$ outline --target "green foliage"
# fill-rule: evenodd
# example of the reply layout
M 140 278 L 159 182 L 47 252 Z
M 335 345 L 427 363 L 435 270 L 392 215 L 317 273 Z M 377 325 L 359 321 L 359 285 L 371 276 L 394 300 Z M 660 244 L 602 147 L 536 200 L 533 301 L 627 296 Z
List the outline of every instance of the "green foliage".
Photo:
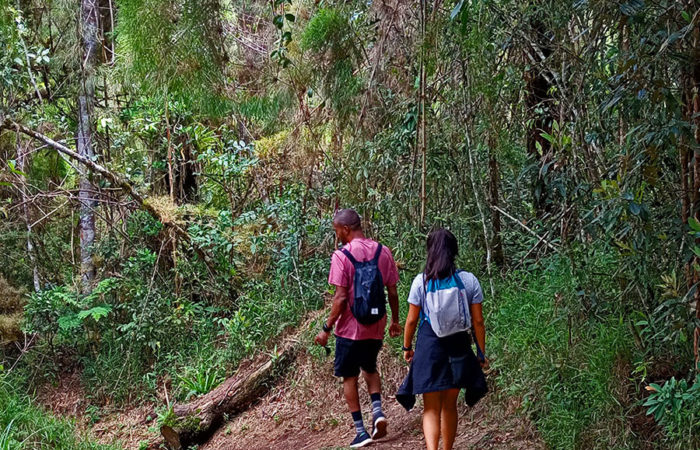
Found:
M 72 175 L 68 164 L 57 152 L 49 150 L 44 150 L 33 153 L 31 160 L 31 166 L 28 172 L 31 182 L 40 187 L 45 188 L 52 183 L 57 183 L 67 177 Z
M 223 84 L 223 65 L 226 59 L 220 20 L 221 7 L 218 0 L 197 1 L 193 0 L 120 0 L 119 5 L 119 20 L 117 24 L 117 38 L 119 53 L 123 55 L 122 66 L 126 78 L 141 89 L 161 95 L 171 96 L 201 111 L 220 114 L 226 110 L 226 103 L 222 95 L 217 95 Z
M 189 400 L 190 398 L 205 394 L 209 392 L 221 383 L 224 379 L 217 372 L 217 370 L 211 368 L 202 369 L 186 376 L 179 376 L 179 378 L 181 385 L 180 389 L 184 392 L 186 392 L 184 396 L 185 401 Z
M 177 423 L 178 417 L 176 416 L 172 407 L 167 407 L 158 412 L 157 418 L 157 422 L 160 427 L 167 426 L 174 427 Z
M 20 43 L 20 35 L 25 29 L 21 12 L 6 4 L 0 11 L 0 103 L 2 109 L 6 108 L 13 94 L 19 94 L 18 90 L 29 87 L 26 85 L 25 54 L 23 54 L 22 47 Z
M 361 60 L 351 24 L 347 13 L 339 9 L 323 8 L 317 11 L 307 24 L 302 34 L 301 43 L 302 49 L 312 52 L 318 60 L 318 65 L 315 69 L 322 84 L 324 95 L 331 99 L 331 105 L 338 115 L 339 123 L 346 124 L 351 114 L 357 110 L 357 105 L 353 105 L 356 97 L 363 87 L 362 79 L 354 73 L 356 64 L 355 60 Z
M 647 389 L 652 392 L 642 406 L 647 407 L 647 415 L 652 415 L 659 424 L 664 427 L 668 441 L 676 448 L 696 448 L 700 443 L 700 380 L 697 376 L 694 383 L 690 384 L 684 379 L 678 381 L 673 377 L 662 385 L 651 383 Z
M 280 115 L 293 104 L 292 99 L 287 93 L 275 93 L 268 96 L 253 96 L 245 97 L 236 103 L 237 112 L 245 119 L 260 128 L 265 135 L 271 135 L 280 130 L 282 124 Z
M 117 280 L 108 278 L 100 281 L 96 287 L 89 295 L 81 296 L 71 291 L 64 286 L 60 286 L 35 293 L 30 296 L 25 307 L 26 329 L 28 333 L 39 333 L 46 338 L 51 346 L 56 335 L 65 342 L 78 343 L 93 341 L 98 337 L 94 334 L 105 324 L 103 318 L 109 314 L 113 308 L 108 304 L 103 303 L 106 297 L 111 296 L 117 285 Z
M 279 38 L 277 42 L 277 48 L 271 52 L 270 56 L 280 64 L 282 68 L 287 68 L 292 62 L 288 57 L 288 48 L 292 40 L 292 31 L 288 28 L 297 20 L 294 14 L 287 12 L 287 5 L 291 5 L 292 1 L 282 0 L 276 0 L 271 3 L 273 11 L 277 13 L 273 17 L 272 23 L 279 32 Z
M 347 16 L 338 9 L 322 8 L 317 11 L 308 23 L 305 28 L 301 38 L 301 44 L 302 48 L 316 52 L 322 53 L 329 51 L 336 57 L 347 53 L 351 44 L 349 37 L 351 31 Z
M 352 63 L 347 59 L 336 61 L 328 73 L 328 81 L 329 85 L 326 91 L 330 93 L 331 104 L 333 108 L 338 114 L 340 120 L 345 121 L 354 113 L 358 111 L 358 105 L 354 103 L 356 98 L 362 91 L 364 84 L 359 76 L 354 75 Z

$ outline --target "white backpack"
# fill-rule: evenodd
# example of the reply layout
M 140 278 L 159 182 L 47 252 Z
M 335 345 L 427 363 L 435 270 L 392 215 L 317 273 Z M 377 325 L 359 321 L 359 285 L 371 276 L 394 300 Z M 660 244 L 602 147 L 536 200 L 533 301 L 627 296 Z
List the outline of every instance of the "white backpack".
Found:
M 465 288 L 458 271 L 450 277 L 442 280 L 429 280 L 426 284 L 425 275 L 423 275 L 425 298 L 423 305 L 424 312 L 427 316 L 433 330 L 438 337 L 442 337 L 469 330 L 471 329 L 471 315 L 469 309 L 469 301 Z

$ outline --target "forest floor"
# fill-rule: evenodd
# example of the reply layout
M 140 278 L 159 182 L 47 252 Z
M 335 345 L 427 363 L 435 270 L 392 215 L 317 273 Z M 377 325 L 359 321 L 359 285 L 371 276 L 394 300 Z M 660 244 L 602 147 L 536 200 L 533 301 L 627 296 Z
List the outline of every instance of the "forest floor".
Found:
M 330 449 L 345 448 L 354 436 L 354 427 L 342 396 L 342 382 L 333 375 L 333 357 L 323 359 L 304 354 L 284 381 L 263 398 L 259 404 L 225 424 L 202 448 L 207 450 L 222 449 Z M 515 399 L 496 401 L 496 394 L 490 394 L 475 407 L 470 409 L 460 401 L 460 417 L 455 448 L 535 449 L 544 447 L 529 421 L 517 413 L 518 403 Z M 420 400 L 412 411 L 408 412 L 396 402 L 393 395 L 407 372 L 407 366 L 398 363 L 397 358 L 385 346 L 380 354 L 379 369 L 383 377 L 383 406 L 389 421 L 388 437 L 373 443 L 370 448 L 385 449 L 425 449 L 421 421 L 422 404 Z M 360 396 L 366 425 L 371 423 L 369 396 L 365 389 Z M 363 381 L 360 389 L 366 388 Z
M 217 449 L 344 449 L 354 436 L 354 429 L 342 397 L 342 385 L 339 379 L 333 376 L 333 356 L 323 358 L 304 352 L 282 381 L 249 410 L 229 420 L 200 449 L 212 450 Z M 81 428 L 103 443 L 121 442 L 124 448 L 136 449 L 143 443 L 152 443 L 159 440 L 155 422 L 144 420 L 155 407 L 148 404 L 124 410 L 102 408 L 100 414 L 91 413 L 77 374 L 63 376 L 58 384 L 47 386 L 39 391 L 39 399 L 46 407 L 59 414 L 76 418 Z M 513 398 L 504 398 L 497 392 L 492 392 L 473 409 L 460 402 L 460 416 L 455 449 L 535 449 L 544 448 L 531 423 L 518 412 L 519 402 Z M 389 421 L 389 435 L 369 448 L 386 449 L 424 449 L 421 421 L 422 404 L 420 400 L 412 411 L 406 412 L 395 400 L 393 395 L 408 370 L 385 345 L 379 356 L 379 369 L 383 377 L 383 405 Z M 361 395 L 366 425 L 370 422 L 369 397 L 365 389 Z

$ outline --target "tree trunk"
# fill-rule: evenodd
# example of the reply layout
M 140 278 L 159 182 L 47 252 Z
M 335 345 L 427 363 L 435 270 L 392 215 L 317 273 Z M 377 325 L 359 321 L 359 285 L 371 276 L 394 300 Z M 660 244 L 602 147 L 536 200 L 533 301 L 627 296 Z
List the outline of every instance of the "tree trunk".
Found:
M 427 0 L 421 0 L 420 19 L 421 35 L 422 35 L 420 55 L 420 76 L 419 80 L 420 86 L 420 94 L 419 107 L 420 121 L 419 144 L 422 158 L 420 202 L 421 206 L 420 211 L 420 226 L 423 227 L 425 219 L 426 199 L 427 158 L 425 108 L 425 70 L 426 22 L 426 4 Z
M 165 97 L 165 109 L 164 114 L 166 129 L 167 151 L 168 170 L 169 188 L 169 196 L 174 205 L 176 203 L 175 188 L 175 181 L 173 165 L 173 152 L 171 138 L 171 134 L 169 118 L 169 110 L 168 106 L 169 101 L 167 91 Z
M 293 338 L 288 340 L 284 345 L 280 353 L 274 356 L 262 355 L 247 367 L 239 370 L 236 375 L 229 378 L 216 388 L 207 394 L 187 404 L 173 406 L 173 412 L 176 417 L 175 423 L 170 423 L 161 427 L 161 433 L 171 449 L 182 449 L 194 444 L 204 443 L 221 425 L 224 421 L 226 416 L 230 417 L 246 410 L 249 406 L 257 401 L 269 391 L 274 381 L 282 375 L 294 362 L 302 346 L 300 339 Z
M 625 143 L 627 131 L 627 127 L 624 118 L 624 109 L 620 103 L 618 106 L 618 119 L 619 123 L 618 136 L 618 144 L 620 148 L 620 173 L 624 175 L 627 171 L 629 162 L 629 157 L 626 151 L 623 154 L 623 149 L 625 149 Z M 620 21 L 619 30 L 620 37 L 619 44 L 619 57 L 618 70 L 621 74 L 625 62 L 624 58 L 628 57 L 629 49 L 629 45 L 628 28 L 627 23 L 629 17 L 623 14 Z
M 696 23 L 693 33 L 691 60 L 693 63 L 691 67 L 692 73 L 691 97 L 692 101 L 692 114 L 691 116 L 694 133 L 694 155 L 692 159 L 693 171 L 693 192 L 692 215 L 695 219 L 700 221 L 700 152 L 698 149 L 700 146 L 700 24 Z M 694 333 L 694 348 L 695 366 L 696 372 L 700 367 L 700 326 L 696 325 Z M 696 319 L 700 320 L 700 290 L 697 286 L 695 291 L 694 298 Z M 700 273 L 694 269 L 694 285 L 700 284 Z M 694 245 L 700 245 L 700 239 L 696 239 Z M 696 258 L 696 264 L 700 263 L 700 258 Z
M 98 9 L 97 0 L 81 0 L 80 11 L 81 59 L 81 70 L 78 106 L 77 150 L 79 155 L 90 160 L 94 160 L 94 152 L 92 134 L 92 125 L 94 105 L 94 77 L 98 39 Z M 95 278 L 95 267 L 92 254 L 95 240 L 95 219 L 94 210 L 98 204 L 94 198 L 96 194 L 95 190 L 90 179 L 90 171 L 86 170 L 81 176 L 79 184 L 80 218 L 81 279 L 83 292 L 90 292 Z

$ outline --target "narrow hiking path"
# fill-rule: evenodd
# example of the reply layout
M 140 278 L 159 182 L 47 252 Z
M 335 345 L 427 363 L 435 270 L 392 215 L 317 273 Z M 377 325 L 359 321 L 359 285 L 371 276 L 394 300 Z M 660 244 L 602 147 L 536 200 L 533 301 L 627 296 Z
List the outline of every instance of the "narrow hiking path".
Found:
M 309 449 L 328 449 L 345 448 L 355 434 L 342 395 L 342 383 L 332 374 L 333 357 L 319 358 L 304 352 L 285 379 L 274 388 L 256 405 L 223 425 L 202 448 L 207 450 L 222 449 Z M 518 401 L 496 401 L 497 393 L 491 393 L 473 409 L 461 404 L 455 449 L 477 448 L 528 449 L 544 448 L 531 423 L 517 412 Z M 420 401 L 412 411 L 407 412 L 392 398 L 407 370 L 386 345 L 380 353 L 379 368 L 383 377 L 383 405 L 390 422 L 389 433 L 387 437 L 373 444 L 370 448 L 385 449 L 424 449 L 421 421 L 422 407 Z M 366 423 L 369 423 L 369 398 L 366 391 L 360 393 Z
M 305 450 L 346 448 L 354 433 L 342 395 L 342 383 L 332 374 L 333 358 L 313 356 L 307 349 L 303 351 L 286 376 L 251 408 L 223 424 L 208 442 L 198 447 L 203 450 L 228 449 L 254 450 L 258 449 Z M 145 443 L 155 449 L 161 441 L 155 421 L 143 420 L 156 405 L 146 404 L 131 408 L 114 409 L 94 418 L 86 407 L 89 403 L 81 387 L 79 374 L 75 373 L 62 377 L 57 384 L 46 386 L 40 390 L 38 400 L 56 414 L 76 418 L 80 428 L 103 443 L 120 443 L 126 449 L 137 449 Z M 456 444 L 455 449 L 479 448 L 500 449 L 534 449 L 545 448 L 531 423 L 519 413 L 517 399 L 502 399 L 497 392 L 491 392 L 472 410 L 461 402 Z M 412 411 L 406 412 L 392 397 L 408 369 L 385 344 L 380 354 L 378 364 L 383 377 L 383 405 L 390 422 L 389 435 L 369 448 L 380 449 L 424 449 L 421 421 L 421 399 Z M 369 417 L 369 398 L 366 392 L 361 390 L 361 399 L 367 424 Z
M 354 429 L 343 397 L 341 380 L 333 375 L 334 354 L 326 356 L 320 348 L 311 344 L 318 320 L 327 310 L 319 310 L 309 314 L 299 326 L 289 329 L 267 346 L 279 346 L 285 340 L 301 345 L 298 356 L 284 371 L 267 393 L 245 411 L 229 418 L 199 449 L 239 449 L 243 450 L 266 449 L 344 449 L 354 436 Z M 76 418 L 80 429 L 104 444 L 118 443 L 125 449 L 165 448 L 154 412 L 168 401 L 163 395 L 156 403 L 146 403 L 131 407 L 103 406 L 99 415 L 88 406 L 90 402 L 82 385 L 79 372 L 75 370 L 61 375 L 55 384 L 46 384 L 38 392 L 38 401 L 55 414 Z M 499 395 L 494 382 L 495 374 L 490 374 L 489 381 L 491 392 L 473 409 L 459 402 L 460 413 L 455 448 L 539 449 L 545 447 L 531 422 L 519 412 L 520 400 Z M 421 420 L 422 402 L 419 396 L 416 408 L 408 412 L 395 401 L 394 395 L 409 369 L 391 346 L 388 337 L 378 357 L 378 367 L 383 379 L 383 406 L 389 421 L 389 433 L 387 437 L 373 444 L 372 448 L 424 449 Z M 234 378 L 245 379 L 265 360 L 267 351 L 263 349 L 256 355 L 242 361 Z M 370 403 L 365 384 L 361 380 L 360 397 L 366 424 L 370 424 L 369 409 Z

